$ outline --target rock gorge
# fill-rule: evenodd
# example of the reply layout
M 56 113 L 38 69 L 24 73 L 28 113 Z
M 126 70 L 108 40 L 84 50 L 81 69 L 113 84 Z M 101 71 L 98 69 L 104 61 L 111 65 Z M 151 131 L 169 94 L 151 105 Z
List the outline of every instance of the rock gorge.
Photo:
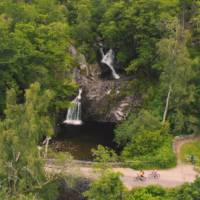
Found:
M 99 61 L 94 64 L 88 64 L 84 55 L 79 53 L 74 46 L 70 46 L 70 51 L 77 65 L 76 66 L 73 71 L 75 80 L 79 86 L 83 90 L 82 97 L 82 121 L 90 121 L 113 122 L 119 122 L 125 119 L 130 111 L 136 109 L 139 105 L 141 101 L 141 98 L 137 91 L 133 91 L 132 93 L 128 92 L 127 88 L 130 81 L 133 77 L 129 77 L 123 74 L 120 74 L 120 79 L 115 79 L 112 75 L 112 71 L 110 71 L 109 67 Z

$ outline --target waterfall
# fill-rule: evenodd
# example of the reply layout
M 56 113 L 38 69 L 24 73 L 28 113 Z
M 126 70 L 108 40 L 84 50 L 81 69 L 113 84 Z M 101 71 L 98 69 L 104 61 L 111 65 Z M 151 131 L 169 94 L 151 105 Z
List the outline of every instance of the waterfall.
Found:
M 73 105 L 73 106 L 69 108 L 67 114 L 66 119 L 63 123 L 75 125 L 80 125 L 82 124 L 81 115 L 81 101 L 82 89 L 79 89 L 79 93 L 77 97 L 71 102 Z
M 101 46 L 100 51 L 102 55 L 102 59 L 101 62 L 105 64 L 111 69 L 113 77 L 116 79 L 119 79 L 120 77 L 116 72 L 113 65 L 114 57 L 114 53 L 112 49 L 111 49 L 105 54 L 104 55 L 103 49 Z

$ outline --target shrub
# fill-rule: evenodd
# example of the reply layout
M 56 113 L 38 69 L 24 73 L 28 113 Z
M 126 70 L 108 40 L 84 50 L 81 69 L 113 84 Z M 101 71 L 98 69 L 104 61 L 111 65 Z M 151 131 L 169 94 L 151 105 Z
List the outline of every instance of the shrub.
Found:
M 151 200 L 170 200 L 167 197 L 167 191 L 161 187 L 157 186 L 149 186 L 145 188 L 143 188 L 135 189 L 127 193 L 126 198 L 125 196 L 125 200 L 148 200 L 146 199 Z
M 157 141 L 158 144 L 154 144 L 154 142 L 156 143 L 156 140 L 152 139 L 153 140 L 149 143 L 153 146 L 148 145 L 149 141 L 145 138 L 146 134 L 138 136 L 140 139 L 141 143 L 136 144 L 140 146 L 139 147 L 135 146 L 136 150 L 138 151 L 133 151 L 135 145 L 131 144 L 130 145 L 131 147 L 127 146 L 122 153 L 122 158 L 125 162 L 127 166 L 138 169 L 145 168 L 145 169 L 156 168 L 167 168 L 172 167 L 176 165 L 176 158 L 172 148 L 172 137 L 168 135 L 163 136 L 159 136 L 158 132 L 153 133 L 155 134 L 149 134 L 148 139 L 151 135 L 151 137 L 156 136 L 158 143 Z M 147 143 L 145 147 L 140 148 L 144 141 L 148 142 Z M 140 154 L 140 150 L 141 148 L 141 152 Z M 136 152 L 135 154 L 133 153 Z
M 101 146 L 103 145 L 98 145 L 97 149 L 93 149 L 91 150 L 92 152 L 93 158 L 94 156 L 94 161 L 98 162 L 94 164 L 94 167 L 100 169 L 104 170 L 109 168 L 110 167 L 109 163 L 112 162 L 116 162 L 118 159 L 118 157 L 114 150 L 110 149 L 107 147 Z
M 156 151 L 162 144 L 164 140 L 164 137 L 162 137 L 160 131 L 147 131 L 141 134 L 138 134 L 132 138 L 132 140 L 125 148 L 123 154 L 127 157 L 138 156 L 142 156 L 147 154 L 150 152 L 152 153 Z
M 149 111 L 145 110 L 142 110 L 138 113 L 140 114 L 135 115 L 133 114 L 129 116 L 128 120 L 125 121 L 118 125 L 116 129 L 115 130 L 115 140 L 119 145 L 124 146 L 129 142 L 130 142 L 134 135 L 135 136 L 137 134 L 142 133 L 145 131 L 153 131 L 158 130 L 161 128 L 161 124 L 159 119 L 151 114 Z
M 124 188 L 122 183 L 120 179 L 120 175 L 119 173 L 107 172 L 98 180 L 92 183 L 90 188 L 89 191 L 86 192 L 85 195 L 88 199 L 89 200 L 118 200 L 122 199 L 123 193 Z

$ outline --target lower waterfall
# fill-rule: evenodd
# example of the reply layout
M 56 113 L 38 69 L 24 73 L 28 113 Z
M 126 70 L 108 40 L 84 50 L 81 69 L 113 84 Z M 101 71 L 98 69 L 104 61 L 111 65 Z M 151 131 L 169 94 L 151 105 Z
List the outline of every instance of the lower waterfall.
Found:
M 69 108 L 67 114 L 66 119 L 63 123 L 74 125 L 80 125 L 82 124 L 81 115 L 81 101 L 82 89 L 79 89 L 79 93 L 77 97 L 70 103 L 72 103 L 72 107 Z

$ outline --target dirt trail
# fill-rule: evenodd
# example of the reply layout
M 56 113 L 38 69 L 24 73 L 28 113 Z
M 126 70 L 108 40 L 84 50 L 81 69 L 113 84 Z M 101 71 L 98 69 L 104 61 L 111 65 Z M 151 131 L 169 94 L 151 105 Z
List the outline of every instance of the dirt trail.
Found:
M 163 186 L 169 188 L 179 186 L 187 182 L 193 182 L 199 174 L 195 171 L 193 166 L 188 164 L 181 163 L 179 159 L 178 158 L 178 163 L 176 167 L 174 168 L 169 169 L 159 170 L 160 178 L 158 179 L 147 178 L 145 181 L 135 181 L 135 177 L 136 177 L 139 171 L 128 168 L 115 167 L 112 169 L 116 172 L 120 172 L 122 174 L 121 179 L 125 186 L 129 189 L 131 189 L 137 187 L 150 185 L 155 184 Z M 95 173 L 92 167 L 72 166 L 74 167 L 61 166 L 49 164 L 46 164 L 45 169 L 47 172 L 54 173 L 70 173 L 76 175 L 79 173 L 80 176 L 84 176 L 84 177 L 92 179 L 96 179 L 99 175 L 100 174 Z M 200 140 L 200 135 L 199 137 L 187 138 L 182 138 L 174 141 L 174 150 L 177 155 L 178 156 L 180 152 L 181 146 L 186 143 L 197 140 Z M 148 176 L 151 172 L 151 170 L 145 170 L 145 176 L 148 177 Z

